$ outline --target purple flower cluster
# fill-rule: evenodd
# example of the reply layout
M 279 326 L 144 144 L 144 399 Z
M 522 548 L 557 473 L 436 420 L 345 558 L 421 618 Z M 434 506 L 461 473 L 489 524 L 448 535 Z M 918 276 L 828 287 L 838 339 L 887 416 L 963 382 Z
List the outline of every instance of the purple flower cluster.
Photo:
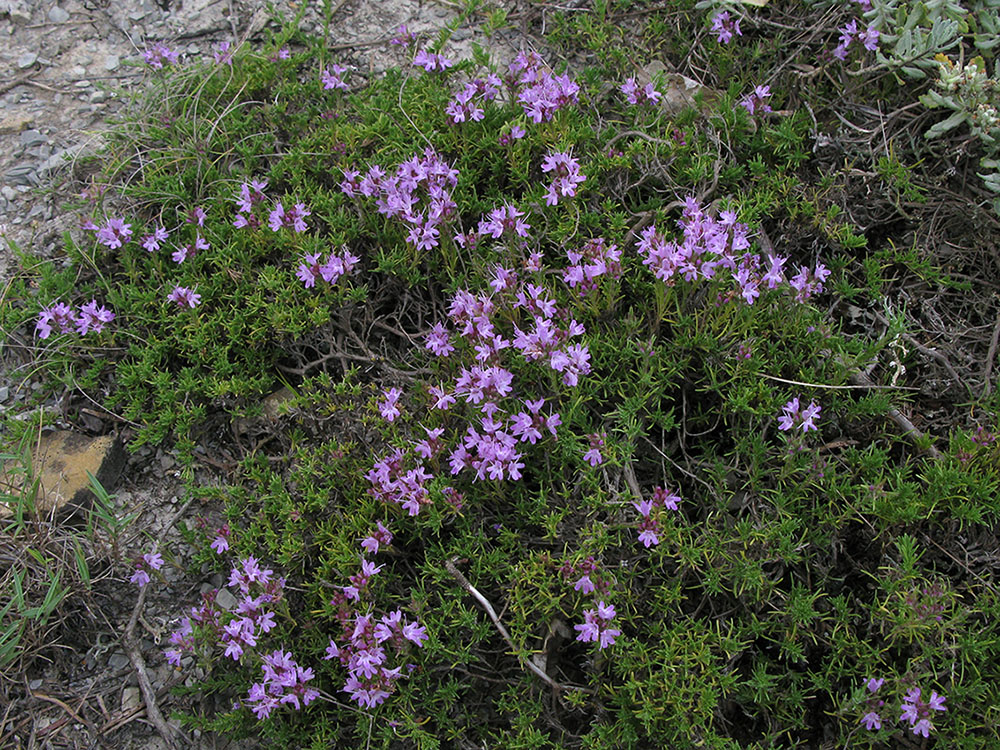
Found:
M 622 633 L 619 629 L 611 627 L 613 619 L 616 615 L 614 607 L 602 601 L 597 602 L 595 609 L 584 610 L 584 623 L 574 625 L 574 629 L 578 632 L 576 640 L 583 642 L 596 642 L 599 649 L 604 649 L 614 644 L 616 639 Z
M 751 93 L 745 96 L 740 100 L 739 105 L 745 109 L 751 115 L 760 114 L 764 114 L 772 112 L 771 106 L 767 103 L 771 96 L 769 86 L 765 85 L 757 85 Z
M 348 68 L 338 64 L 332 64 L 329 67 L 324 69 L 321 76 L 321 80 L 324 90 L 348 90 L 348 86 L 343 79 L 343 74 L 348 72 Z
M 782 270 L 787 258 L 770 255 L 766 264 L 759 255 L 746 252 L 750 245 L 747 226 L 737 221 L 735 213 L 728 211 L 721 212 L 718 220 L 706 214 L 694 198 L 688 197 L 679 223 L 684 235 L 680 242 L 666 239 L 653 224 L 643 231 L 637 247 L 643 258 L 643 264 L 649 267 L 657 278 L 669 285 L 675 284 L 677 274 L 689 282 L 716 278 L 720 269 L 727 271 L 738 287 L 730 292 L 729 298 L 742 297 L 747 304 L 752 304 L 760 295 L 762 285 L 772 290 L 785 283 L 794 290 L 796 301 L 803 302 L 823 289 L 823 283 L 831 272 L 819 263 L 813 272 L 802 266 L 799 274 L 787 281 Z
M 581 297 L 596 289 L 598 278 L 606 275 L 611 278 L 617 279 L 621 277 L 621 254 L 616 244 L 607 246 L 603 236 L 588 241 L 580 248 L 567 251 L 567 257 L 570 263 L 563 271 L 563 281 L 572 289 L 576 289 Z
M 340 638 L 330 638 L 324 659 L 338 659 L 348 671 L 348 677 L 342 689 L 363 708 L 375 708 L 394 692 L 396 681 L 402 677 L 403 665 L 398 663 L 410 643 L 422 647 L 428 636 L 424 627 L 417 622 L 404 619 L 402 611 L 397 609 L 378 618 L 372 613 L 370 603 L 363 615 L 361 605 L 368 592 L 368 582 L 383 568 L 361 557 L 361 572 L 350 577 L 350 585 L 343 587 L 343 593 L 338 592 L 330 603 L 341 629 Z M 391 544 L 392 533 L 379 522 L 378 528 L 362 541 L 362 546 L 374 555 L 382 545 Z M 396 666 L 391 666 L 390 653 L 395 655 Z
M 81 335 L 86 335 L 91 332 L 99 333 L 103 330 L 105 325 L 115 319 L 115 314 L 102 306 L 98 306 L 96 300 L 92 300 L 80 308 L 79 313 L 75 312 L 72 307 L 64 303 L 54 303 L 39 312 L 35 330 L 40 339 L 46 339 L 52 334 L 54 325 L 62 333 L 77 333 Z
M 601 650 L 615 643 L 615 639 L 622 633 L 619 629 L 611 627 L 612 621 L 616 615 L 614 607 L 605 603 L 603 599 L 595 600 L 593 609 L 584 610 L 584 623 L 573 626 L 577 633 L 576 640 L 582 642 L 595 642 Z M 573 590 L 588 596 L 596 592 L 600 598 L 606 596 L 613 582 L 606 577 L 592 556 L 589 556 L 577 564 L 565 559 L 560 569 L 563 579 L 567 582 L 573 582 Z
M 869 51 L 877 51 L 880 33 L 873 25 L 869 25 L 866 30 L 861 30 L 856 19 L 852 20 L 839 30 L 841 34 L 839 43 L 832 53 L 834 57 L 842 61 L 847 59 L 849 47 L 856 41 Z
M 169 65 L 178 63 L 180 52 L 173 51 L 161 42 L 157 42 L 143 52 L 143 58 L 147 65 L 154 69 L 162 69 L 165 64 Z
M 171 256 L 174 262 L 180 264 L 193 257 L 198 252 L 210 249 L 210 244 L 199 235 L 197 235 L 194 243 L 180 246 L 178 246 Z
M 390 40 L 390 44 L 394 46 L 409 46 L 415 43 L 417 38 L 415 33 L 409 31 L 406 25 L 401 25 L 397 28 L 396 35 Z
M 640 88 L 637 83 L 636 79 L 633 75 L 625 81 L 620 87 L 620 91 L 626 98 L 627 102 L 631 105 L 655 105 L 662 99 L 662 93 L 655 89 L 655 85 L 651 82 Z
M 291 653 L 280 650 L 276 650 L 262 657 L 263 680 L 259 683 L 255 683 L 249 688 L 245 702 L 260 721 L 269 717 L 271 712 L 283 704 L 291 704 L 297 711 L 319 697 L 319 691 L 306 684 L 315 677 L 312 668 L 303 668 L 296 663 Z
M 602 433 L 595 433 L 588 436 L 589 442 L 589 448 L 584 454 L 583 459 L 592 467 L 596 467 L 603 463 L 604 459 L 601 450 L 605 444 L 605 435 Z
M 646 548 L 659 544 L 661 530 L 659 518 L 665 510 L 678 511 L 679 496 L 658 486 L 654 489 L 652 498 L 633 501 L 633 505 L 642 517 L 639 527 L 639 533 L 638 538 Z
M 458 173 L 429 146 L 422 157 L 418 155 L 399 165 L 394 176 L 390 176 L 378 165 L 370 167 L 363 179 L 357 170 L 344 170 L 344 179 L 340 184 L 341 191 L 349 197 L 362 196 L 375 199 L 378 213 L 402 220 L 409 230 L 405 241 L 421 251 L 438 247 L 441 227 L 451 219 L 458 208 L 450 194 L 457 184 Z
M 265 201 L 266 197 L 263 192 L 268 186 L 267 180 L 254 180 L 243 182 L 235 199 L 237 206 L 237 214 L 232 224 L 237 228 L 249 227 L 256 230 L 260 225 L 260 220 L 253 211 L 254 206 Z
M 183 309 L 185 307 L 194 308 L 201 304 L 201 295 L 197 293 L 192 289 L 180 286 L 176 286 L 167 296 L 167 300 L 174 303 L 179 307 Z
M 933 690 L 927 702 L 921 699 L 922 691 L 919 687 L 912 687 L 905 695 L 901 703 L 900 721 L 908 722 L 913 734 L 928 738 L 933 728 L 932 719 L 933 711 L 946 712 L 945 697 Z M 883 678 L 871 678 L 865 683 L 870 695 L 864 705 L 867 710 L 860 722 L 870 731 L 876 731 L 882 728 L 882 717 L 880 713 L 885 702 L 875 696 L 885 682 Z
M 739 18 L 731 18 L 729 11 L 722 11 L 713 17 L 711 31 L 717 34 L 717 41 L 723 44 L 727 44 L 731 42 L 735 36 L 742 36 Z
M 512 234 L 518 237 L 527 238 L 531 226 L 521 218 L 526 215 L 513 205 L 508 203 L 498 208 L 493 208 L 488 216 L 480 220 L 478 227 L 478 234 L 483 237 L 489 236 L 495 239 L 500 239 L 506 234 Z M 456 241 L 465 246 L 458 236 Z
M 499 96 L 501 79 L 494 74 L 490 74 L 484 79 L 475 79 L 469 82 L 460 93 L 456 94 L 444 111 L 448 116 L 449 123 L 455 125 L 468 121 L 481 121 L 485 115 L 483 105 L 494 100 Z
M 821 412 L 821 407 L 813 400 L 807 407 L 802 408 L 798 397 L 795 397 L 784 405 L 782 414 L 779 418 L 779 431 L 790 431 L 797 427 L 804 433 L 817 430 L 815 423 Z
M 179 629 L 170 635 L 171 648 L 165 651 L 166 661 L 178 668 L 184 653 L 195 653 L 198 640 L 210 644 L 212 649 L 220 647 L 226 657 L 239 661 L 256 649 L 259 639 L 276 627 L 274 608 L 283 597 L 284 579 L 275 577 L 271 569 L 261 568 L 258 560 L 250 555 L 232 567 L 227 586 L 239 589 L 240 597 L 233 612 L 226 612 L 217 604 L 217 590 L 204 594 L 201 607 L 192 607 L 188 617 L 182 618 Z M 195 626 L 200 630 L 196 639 Z
M 136 584 L 141 588 L 150 582 L 149 571 L 157 571 L 162 568 L 164 561 L 160 554 L 154 550 L 153 552 L 143 554 L 136 562 L 134 571 L 129 582 Z
M 506 81 L 509 88 L 516 93 L 517 100 L 527 117 L 537 124 L 551 120 L 555 112 L 568 106 L 577 104 L 580 87 L 567 75 L 555 76 L 545 68 L 541 59 L 536 53 L 520 53 L 509 66 Z
M 213 52 L 213 58 L 216 64 L 232 66 L 233 59 L 232 58 L 233 51 L 231 47 L 231 43 L 227 41 L 220 41 Z
M 349 251 L 345 246 L 340 253 L 330 253 L 324 263 L 320 264 L 321 253 L 307 254 L 297 270 L 296 275 L 303 283 L 306 289 L 314 287 L 318 278 L 331 285 L 336 285 L 340 278 L 353 272 L 360 260 Z
M 576 193 L 576 188 L 586 180 L 586 176 L 581 173 L 579 163 L 567 152 L 548 153 L 543 160 L 541 168 L 544 173 L 553 173 L 553 180 L 548 189 L 546 200 L 546 205 L 556 205 L 560 198 L 575 197 Z
M 421 507 L 432 503 L 428 482 L 435 478 L 422 463 L 412 466 L 404 449 L 397 449 L 388 455 L 378 460 L 366 476 L 371 485 L 369 492 L 375 498 L 400 505 L 411 516 L 418 515 Z
M 414 66 L 421 67 L 427 72 L 443 72 L 453 66 L 453 61 L 439 54 L 429 52 L 425 50 L 419 50 L 416 54 L 412 63 Z
M 305 232 L 308 228 L 304 219 L 311 215 L 311 211 L 306 207 L 304 203 L 297 203 L 292 207 L 286 210 L 281 201 L 277 201 L 274 208 L 269 215 L 269 226 L 272 231 L 276 232 L 280 231 L 283 227 L 290 227 L 297 233 Z
M 82 229 L 96 232 L 96 240 L 110 249 L 118 249 L 129 241 L 133 233 L 130 224 L 126 224 L 122 218 L 109 218 L 103 225 L 99 226 L 88 220 L 83 224 Z
M 900 720 L 909 722 L 912 733 L 927 738 L 933 727 L 931 720 L 932 715 L 931 711 L 938 711 L 942 712 L 946 710 L 945 697 L 933 691 L 926 702 L 921 699 L 921 688 L 913 687 L 905 696 L 902 703 Z

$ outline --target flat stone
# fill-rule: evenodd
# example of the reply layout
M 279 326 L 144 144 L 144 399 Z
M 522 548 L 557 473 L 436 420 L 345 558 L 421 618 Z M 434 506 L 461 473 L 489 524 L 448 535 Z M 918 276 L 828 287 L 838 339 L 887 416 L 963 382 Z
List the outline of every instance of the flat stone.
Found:
M 79 80 L 75 82 L 74 86 L 79 89 L 87 88 L 91 86 L 91 81 L 84 79 L 83 80 Z
M 146 12 L 140 9 L 131 11 L 128 15 L 129 19 L 135 22 L 141 21 L 147 14 Z
M 20 143 L 24 146 L 29 147 L 48 142 L 48 138 L 38 130 L 31 129 L 21 132 L 20 137 Z
M 111 654 L 108 661 L 110 667 L 115 670 L 120 670 L 130 665 L 130 661 L 127 655 L 123 652 L 118 651 Z
M 110 72 L 116 70 L 120 64 L 120 60 L 118 55 L 109 55 L 105 58 L 104 65 L 104 70 Z
M 9 395 L 9 386 L 0 386 L 0 402 L 4 402 L 8 399 Z
M 121 707 L 122 711 L 126 714 L 130 714 L 134 711 L 138 709 L 141 704 L 141 693 L 139 687 L 127 687 L 122 690 Z
M 44 161 L 38 168 L 39 173 L 46 175 L 56 171 L 70 162 L 84 149 L 84 144 L 78 144 L 67 148 L 59 150 L 55 152 Z
M 238 602 L 235 596 L 225 588 L 218 589 L 216 596 L 216 603 L 222 608 L 226 610 L 232 610 L 237 606 Z
M 79 78 L 86 75 L 86 69 L 81 65 L 76 65 L 70 70 L 72 77 Z
M 51 8 L 48 13 L 48 18 L 50 22 L 59 24 L 67 21 L 71 18 L 69 12 L 57 5 Z
M 8 14 L 10 19 L 18 23 L 29 23 L 31 19 L 30 9 L 26 0 L 0 0 L 0 14 Z
M 34 65 L 38 58 L 37 54 L 32 52 L 26 52 L 19 56 L 16 64 L 19 69 L 26 69 Z
M 0 134 L 11 134 L 21 132 L 31 125 L 34 121 L 34 117 L 29 114 L 11 114 L 3 117 L 0 121 Z
M 112 436 L 91 437 L 68 431 L 56 431 L 43 434 L 37 444 L 32 447 L 31 467 L 38 486 L 34 501 L 37 513 L 66 510 L 71 513 L 93 500 L 88 472 L 93 475 L 106 490 L 111 491 L 118 479 L 125 464 L 125 452 L 120 440 Z M 2 482 L 17 487 L 23 486 L 23 475 L 11 470 L 20 468 L 20 462 L 9 462 L 3 466 Z M 11 516 L 13 511 L 6 503 L 0 501 L 0 518 Z

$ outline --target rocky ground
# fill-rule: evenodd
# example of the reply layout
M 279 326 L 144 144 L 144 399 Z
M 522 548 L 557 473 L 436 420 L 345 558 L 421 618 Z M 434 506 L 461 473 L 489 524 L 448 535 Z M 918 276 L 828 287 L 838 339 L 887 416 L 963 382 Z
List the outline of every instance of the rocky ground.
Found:
M 147 72 L 140 52 L 158 40 L 192 58 L 208 55 L 217 43 L 259 40 L 270 21 L 263 0 L 109 0 L 44 2 L 36 0 L 0 0 L 0 277 L 1 301 L 14 274 L 21 272 L 12 248 L 61 262 L 63 232 L 77 232 L 82 217 L 64 206 L 82 190 L 80 158 L 98 150 L 110 121 L 123 108 L 123 92 L 141 83 Z M 128 458 L 115 492 L 119 512 L 138 514 L 121 539 L 121 563 L 94 566 L 95 599 L 81 612 L 75 636 L 31 674 L 4 676 L 20 687 L 0 696 L 0 748 L 167 748 L 139 687 L 136 665 L 124 645 L 129 622 L 159 708 L 167 718 L 178 709 L 212 710 L 196 701 L 180 702 L 169 690 L 195 673 L 174 671 L 163 660 L 161 642 L 200 591 L 220 587 L 221 577 L 194 580 L 181 574 L 184 557 L 165 567 L 166 579 L 151 587 L 137 607 L 137 587 L 128 583 L 130 557 L 148 549 L 152 539 L 183 557 L 184 547 L 173 521 L 211 513 L 211 509 L 187 505 L 172 456 L 162 450 L 146 449 Z M 344 0 L 335 4 L 330 42 L 352 63 L 375 71 L 397 62 L 385 44 L 401 23 L 418 33 L 435 31 L 454 16 L 454 4 L 403 1 Z M 2 331 L 0 339 L 0 417 L 21 412 L 31 392 L 27 379 L 33 342 L 28 331 Z M 59 419 L 60 403 L 47 403 L 61 429 L 101 434 L 116 426 L 95 410 L 85 426 Z M 184 735 L 179 747 L 233 747 L 225 738 Z M 318 3 L 305 9 L 304 30 L 321 31 L 322 5 Z M 465 55 L 472 31 L 459 29 L 448 52 Z M 282 0 L 272 4 L 288 18 L 299 10 L 298 3 Z

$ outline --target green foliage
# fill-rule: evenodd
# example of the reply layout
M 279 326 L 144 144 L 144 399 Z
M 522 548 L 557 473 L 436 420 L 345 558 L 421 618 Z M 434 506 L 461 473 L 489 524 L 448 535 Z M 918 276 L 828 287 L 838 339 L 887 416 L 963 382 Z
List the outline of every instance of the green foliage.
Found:
M 986 534 L 1000 519 L 998 446 L 981 432 L 956 431 L 938 459 L 886 417 L 909 407 L 901 389 L 858 386 L 855 376 L 906 331 L 901 317 L 881 339 L 843 332 L 832 313 L 843 301 L 879 303 L 905 273 L 946 285 L 947 279 L 915 244 L 874 243 L 856 223 L 847 181 L 853 167 L 819 174 L 814 111 L 797 105 L 785 60 L 788 23 L 768 38 L 746 20 L 747 48 L 719 45 L 690 4 L 596 3 L 586 13 L 559 8 L 546 15 L 552 45 L 584 50 L 593 67 L 568 71 L 581 86 L 578 102 L 535 124 L 510 92 L 483 106 L 483 118 L 452 125 L 444 109 L 470 79 L 503 72 L 481 48 L 444 74 L 425 74 L 408 65 L 371 78 L 350 74 L 350 92 L 322 89 L 318 72 L 335 61 L 323 43 L 286 26 L 268 46 L 291 44 L 298 50 L 286 61 L 243 48 L 230 66 L 167 68 L 136 97 L 103 156 L 101 183 L 121 189 L 134 239 L 113 251 L 87 236 L 66 238 L 71 272 L 24 258 L 14 304 L 0 311 L 2 326 L 26 332 L 41 305 L 104 299 L 118 318 L 95 339 L 54 336 L 39 373 L 84 387 L 136 425 L 130 446 L 172 441 L 182 456 L 193 494 L 224 508 L 233 560 L 254 556 L 288 579 L 275 626 L 241 662 L 222 657 L 208 625 L 199 623 L 197 657 L 207 676 L 189 690 L 244 704 L 214 716 L 184 717 L 187 725 L 297 747 L 483 746 L 528 748 L 773 747 L 888 741 L 906 685 L 948 694 L 948 712 L 934 724 L 939 743 L 967 747 L 988 741 L 1000 683 L 998 643 L 985 626 L 999 612 L 992 587 L 948 552 L 959 534 Z M 452 383 L 476 353 L 454 333 L 455 355 L 435 358 L 421 345 L 459 290 L 490 295 L 494 331 L 509 342 L 534 324 L 528 302 L 498 288 L 497 263 L 527 280 L 554 306 L 553 321 L 583 327 L 590 367 L 574 385 L 543 356 L 519 359 L 507 345 L 480 360 L 509 369 L 515 395 L 495 397 L 503 419 L 534 398 L 561 418 L 557 432 L 518 444 L 524 477 L 503 481 L 450 470 L 449 457 L 467 428 L 485 430 L 478 401 L 465 397 L 449 411 L 434 408 L 429 388 Z M 398 610 L 427 628 L 428 642 L 406 652 L 407 675 L 378 709 L 357 709 L 345 695 L 345 665 L 323 653 L 343 625 L 334 599 L 358 570 L 362 541 L 380 522 L 396 534 L 365 594 L 374 614 Z M 648 228 L 675 242 L 689 195 L 712 217 L 750 225 L 751 255 L 787 257 L 785 278 L 833 269 L 823 297 L 805 301 L 783 284 L 745 304 L 725 264 L 657 279 L 637 249 Z M 417 249 L 404 222 L 339 186 L 347 171 L 381 166 L 387 173 L 429 148 L 458 173 L 448 220 L 436 245 Z M 626 104 L 617 86 L 649 54 L 695 47 L 710 51 L 714 88 L 680 111 Z M 926 54 L 989 24 L 955 19 L 954 3 L 889 4 L 874 11 L 899 22 L 894 70 L 924 74 Z M 312 669 L 322 698 L 297 713 L 286 705 L 261 722 L 248 709 L 247 689 L 260 679 L 260 655 L 281 648 Z M 394 450 L 416 467 L 414 445 L 436 427 L 445 429 L 447 448 L 419 463 L 430 475 L 417 513 L 378 497 L 368 473 Z M 928 197 L 904 154 L 888 149 L 858 162 L 885 184 L 896 207 Z M 588 290 L 568 285 L 568 254 L 598 239 L 620 251 L 620 273 L 603 273 Z M 360 257 L 360 269 L 335 284 L 305 288 L 295 272 L 306 257 L 345 249 Z M 547 202 L 546 154 L 571 150 L 585 177 L 576 194 Z M 893 702 L 882 734 L 860 735 L 866 679 L 884 675 Z M 192 466 L 204 440 L 223 442 L 235 458 L 226 481 L 197 487 Z M 578 626 L 599 602 L 614 605 L 618 641 L 604 648 L 576 639 Z M 234 196 L 251 179 L 269 180 L 259 229 L 235 228 Z M 477 237 L 479 222 L 505 203 L 517 207 L 532 226 L 526 237 Z M 211 246 L 181 264 L 141 248 L 138 238 L 169 224 L 172 246 L 206 239 Z M 115 547 L 126 525 L 97 485 L 89 530 Z M 308 231 L 268 230 L 265 216 L 277 200 L 309 207 Z M 781 410 L 793 397 L 822 407 L 816 431 L 779 428 Z M 64 591 L 63 577 L 50 579 L 54 598 L 28 608 L 23 577 L 11 574 L 7 609 L 42 614 Z M 777 113 L 752 116 L 738 103 L 750 85 L 772 79 Z M 679 508 L 649 510 L 659 543 L 639 542 L 641 501 L 676 491 Z M 197 564 L 225 569 L 232 560 L 205 549 L 211 530 L 191 528 Z M 486 13 L 486 34 L 499 35 L 509 20 L 503 11 L 469 2 L 462 18 Z M 203 304 L 185 309 L 165 300 L 174 285 L 198 290 Z M 379 411 L 388 387 L 401 389 L 400 415 L 390 422 Z M 97 192 L 85 210 L 100 224 L 106 210 Z M 624 21 L 636 16 L 642 44 L 634 47 Z M 259 399 L 281 385 L 288 389 L 279 406 Z M 202 229 L 186 221 L 195 206 L 209 213 Z M 581 570 L 594 577 L 595 594 L 583 593 Z M 811 97 L 831 96 L 818 76 Z M 995 402 L 977 405 L 995 423 Z M 444 50 L 454 23 L 432 47 Z M 599 444 L 600 462 L 583 458 Z M 516 125 L 526 137 L 505 141 Z

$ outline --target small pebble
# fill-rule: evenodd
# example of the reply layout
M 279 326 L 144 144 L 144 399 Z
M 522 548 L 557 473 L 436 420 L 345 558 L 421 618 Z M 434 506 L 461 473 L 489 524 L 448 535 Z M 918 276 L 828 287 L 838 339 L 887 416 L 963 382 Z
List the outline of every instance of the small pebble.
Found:
M 104 64 L 104 69 L 109 72 L 116 70 L 120 64 L 120 58 L 116 55 L 110 55 L 106 57 Z
M 25 69 L 34 65 L 38 58 L 37 54 L 28 51 L 20 56 L 17 61 L 17 67 L 20 69 Z
M 53 6 L 48 13 L 48 18 L 50 22 L 59 24 L 68 21 L 71 15 L 64 9 L 59 6 Z
M 75 88 L 85 88 L 89 87 L 92 83 L 88 80 L 84 79 L 75 82 Z

